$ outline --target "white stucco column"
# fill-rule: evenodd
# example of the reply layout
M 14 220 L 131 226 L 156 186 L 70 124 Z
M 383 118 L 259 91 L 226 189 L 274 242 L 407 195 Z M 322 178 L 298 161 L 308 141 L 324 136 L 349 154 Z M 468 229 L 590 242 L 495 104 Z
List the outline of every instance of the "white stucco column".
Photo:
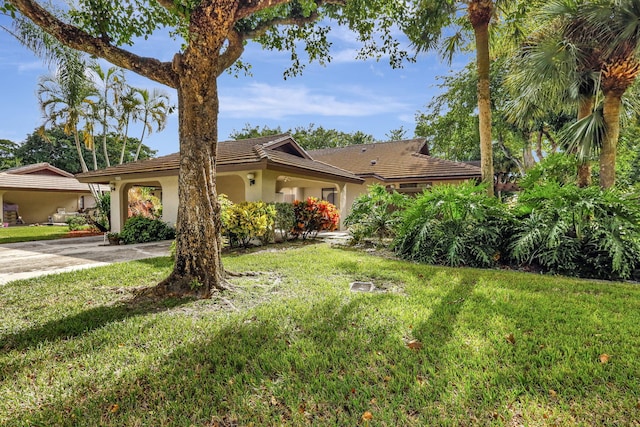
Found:
M 110 196 L 110 203 L 111 211 L 110 220 L 111 232 L 120 232 L 122 228 L 124 219 L 122 213 L 123 206 L 122 195 L 122 188 L 123 186 L 122 182 L 117 181 L 113 181 L 109 184 L 111 189 Z
M 344 231 L 344 222 L 345 218 L 348 214 L 350 209 L 350 205 L 348 205 L 347 200 L 347 184 L 345 183 L 341 185 L 343 186 L 339 186 L 339 204 L 340 222 L 339 229 Z
M 3 214 L 4 210 L 3 205 L 3 196 L 6 191 L 0 191 L 0 226 L 3 226 L 4 220 Z
M 178 183 L 178 176 L 169 176 L 167 177 L 163 177 L 158 179 L 162 189 L 162 220 L 173 227 L 175 227 L 177 223 L 177 218 L 179 202 Z

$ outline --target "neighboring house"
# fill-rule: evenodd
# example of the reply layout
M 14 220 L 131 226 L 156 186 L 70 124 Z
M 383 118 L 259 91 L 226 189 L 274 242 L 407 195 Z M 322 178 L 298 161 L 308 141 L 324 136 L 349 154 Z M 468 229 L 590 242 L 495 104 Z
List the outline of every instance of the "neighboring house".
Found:
M 347 146 L 347 147 L 312 150 L 308 152 L 314 159 L 348 170 L 364 180 L 364 185 L 348 185 L 347 190 L 347 205 L 351 206 L 355 198 L 359 195 L 366 192 L 369 185 L 376 183 L 405 194 L 417 194 L 434 185 L 449 183 L 456 184 L 469 180 L 481 180 L 481 169 L 473 164 L 444 160 L 430 156 L 427 141 L 423 138 L 416 139 Z
M 379 183 L 402 192 L 414 193 L 440 183 L 457 183 L 470 179 L 480 179 L 480 168 L 462 163 L 442 160 L 428 156 L 425 139 L 361 145 L 307 152 L 288 134 L 270 136 L 236 141 L 223 141 L 218 144 L 216 182 L 218 194 L 226 194 L 231 201 L 236 203 L 241 201 L 290 202 L 311 197 L 327 200 L 336 205 L 343 220 L 348 213 L 355 197 L 367 191 L 367 184 Z M 170 223 L 177 222 L 179 154 L 175 154 L 114 166 L 105 169 L 83 173 L 75 176 L 83 183 L 109 184 L 111 191 L 111 231 L 119 231 L 127 218 L 128 189 L 138 186 L 155 188 L 154 194 L 160 198 L 163 206 L 162 219 Z
M 87 208 L 95 206 L 95 201 L 86 183 L 81 183 L 70 173 L 55 167 L 47 163 L 36 164 L 8 169 L 0 172 L 0 205 L 2 209 L 0 213 L 0 223 L 13 225 L 19 222 L 19 216 L 24 224 L 44 223 L 49 222 L 55 217 L 63 219 L 65 214 L 82 211 Z
M 226 141 L 218 143 L 216 181 L 218 194 L 226 194 L 231 201 L 236 203 L 243 201 L 288 202 L 309 197 L 323 198 L 332 201 L 344 217 L 347 204 L 347 185 L 361 186 L 364 180 L 347 171 L 325 163 L 316 161 L 287 134 L 235 141 Z M 114 166 L 105 169 L 83 173 L 76 176 L 80 182 L 109 184 L 111 191 L 111 231 L 119 231 L 127 218 L 128 190 L 134 186 L 155 187 L 154 194 L 160 198 L 163 206 L 162 219 L 173 224 L 177 222 L 179 154 L 175 154 Z

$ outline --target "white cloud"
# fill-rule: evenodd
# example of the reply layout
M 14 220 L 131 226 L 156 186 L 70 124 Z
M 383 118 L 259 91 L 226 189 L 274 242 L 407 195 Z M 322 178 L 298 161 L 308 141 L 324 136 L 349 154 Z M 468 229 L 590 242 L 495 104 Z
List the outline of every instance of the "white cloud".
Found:
M 333 88 L 334 93 L 328 93 L 317 89 L 313 90 L 303 85 L 292 86 L 276 85 L 270 85 L 262 83 L 252 83 L 239 89 L 234 89 L 232 94 L 226 93 L 220 95 L 220 111 L 221 117 L 255 119 L 280 119 L 287 117 L 305 115 L 313 115 L 325 117 L 363 117 L 389 113 L 396 113 L 407 110 L 408 106 L 398 100 L 378 95 L 372 92 L 355 87 L 351 88 Z

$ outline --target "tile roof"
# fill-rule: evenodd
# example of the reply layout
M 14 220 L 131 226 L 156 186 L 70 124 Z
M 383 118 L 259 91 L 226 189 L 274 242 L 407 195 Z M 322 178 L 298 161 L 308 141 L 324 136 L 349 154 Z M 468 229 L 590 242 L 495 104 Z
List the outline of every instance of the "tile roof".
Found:
M 423 154 L 427 152 L 426 139 L 416 139 L 349 146 L 345 147 L 314 150 L 308 152 L 315 159 L 348 170 L 361 177 L 375 177 L 383 181 L 398 181 L 408 179 L 418 180 L 479 178 L 481 174 L 480 168 L 469 164 L 440 159 Z
M 14 173 L 0 172 L 0 190 L 11 191 L 43 191 L 87 193 L 90 191 L 87 183 L 80 183 L 77 179 L 61 176 L 43 175 L 18 174 Z
M 54 166 L 46 162 L 42 162 L 29 165 L 15 167 L 1 171 L 0 172 L 11 174 L 18 174 L 22 175 L 29 174 L 42 174 L 44 173 L 52 175 L 58 175 L 64 177 L 72 178 L 75 176 L 73 174 L 61 169 Z
M 285 171 L 311 175 L 320 178 L 326 178 L 337 179 L 349 182 L 361 183 L 362 179 L 347 170 L 321 162 L 315 161 L 287 134 L 275 135 L 236 141 L 223 141 L 218 143 L 217 162 L 218 172 L 237 170 L 240 168 L 281 170 Z M 131 174 L 162 173 L 172 172 L 177 174 L 179 167 L 179 152 L 169 155 L 115 166 L 97 171 L 89 171 L 75 176 L 83 182 L 109 182 L 111 177 Z

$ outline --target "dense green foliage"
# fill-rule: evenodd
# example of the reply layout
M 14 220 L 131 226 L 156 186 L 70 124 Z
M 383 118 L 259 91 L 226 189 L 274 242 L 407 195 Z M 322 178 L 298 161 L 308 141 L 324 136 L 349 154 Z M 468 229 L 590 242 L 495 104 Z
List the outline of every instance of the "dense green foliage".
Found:
M 292 235 L 301 236 L 303 240 L 310 237 L 315 238 L 320 231 L 333 231 L 337 229 L 339 225 L 339 213 L 336 207 L 327 201 L 318 199 L 313 197 L 309 197 L 303 201 L 298 200 L 294 201 L 293 205 L 295 216 L 295 224 L 291 233 Z
M 352 213 L 345 221 L 356 238 L 374 234 L 378 227 L 384 227 L 384 235 L 396 232 L 392 247 L 399 256 L 408 260 L 442 265 L 488 267 L 498 265 L 583 277 L 616 280 L 640 277 L 640 206 L 638 194 L 615 189 L 603 190 L 596 187 L 579 188 L 573 183 L 559 182 L 553 171 L 562 170 L 567 158 L 553 156 L 535 169 L 526 189 L 513 200 L 503 203 L 486 195 L 484 187 L 468 183 L 460 185 L 439 185 L 406 202 L 405 209 L 395 210 L 389 202 L 392 196 L 383 188 L 372 187 L 370 193 L 357 199 Z M 541 172 L 550 171 L 548 176 Z
M 525 174 L 518 182 L 521 188 L 530 189 L 537 185 L 553 182 L 562 185 L 576 183 L 577 166 L 574 158 L 561 153 L 555 153 L 548 156 L 542 161 L 538 163 Z
M 83 229 L 87 224 L 87 222 L 84 216 L 77 215 L 75 216 L 69 217 L 66 221 L 68 227 L 70 231 L 75 231 Z
M 125 244 L 141 243 L 171 239 L 175 238 L 175 229 L 166 223 L 159 219 L 153 219 L 141 216 L 133 216 L 126 221 L 119 235 L 121 241 Z
M 231 133 L 230 138 L 234 140 L 238 140 L 287 133 L 291 134 L 296 142 L 302 147 L 307 150 L 341 147 L 350 145 L 371 143 L 375 142 L 373 136 L 359 131 L 354 133 L 348 133 L 332 129 L 326 129 L 321 126 L 316 127 L 314 123 L 306 127 L 299 126 L 294 129 L 289 129 L 283 132 L 280 127 L 273 129 L 263 125 L 262 129 L 258 126 L 253 127 L 247 123 L 244 128 L 239 131 L 235 130 Z
M 284 242 L 288 240 L 295 225 L 296 221 L 295 212 L 292 204 L 290 203 L 279 202 L 273 204 L 276 211 L 276 215 L 274 223 L 274 232 L 280 234 L 280 240 Z
M 369 186 L 367 193 L 357 197 L 352 205 L 350 214 L 345 218 L 344 223 L 356 242 L 364 238 L 376 237 L 380 240 L 395 236 L 395 230 L 402 218 L 402 209 L 408 204 L 408 197 L 395 191 L 387 191 L 386 188 L 378 184 Z
M 561 186 L 553 181 L 527 190 L 519 198 L 515 209 L 520 218 L 516 223 L 510 247 L 512 257 L 518 262 L 529 265 L 533 264 L 553 273 L 608 279 L 628 279 L 640 264 L 640 206 L 637 194 L 626 194 L 617 190 L 602 190 L 596 187 L 580 189 L 574 185 Z
M 480 186 L 469 183 L 458 185 L 439 185 L 425 191 L 414 200 L 404 212 L 393 246 L 395 250 L 402 258 L 415 261 L 454 266 L 471 266 L 486 267 L 495 265 L 500 258 L 506 229 L 510 222 L 507 210 L 497 199 L 488 196 L 484 185 Z
M 222 232 L 228 239 L 229 244 L 233 247 L 238 246 L 249 247 L 252 240 L 257 239 L 264 243 L 271 241 L 276 214 L 276 210 L 274 206 L 263 202 L 243 202 L 224 206 L 223 225 Z

